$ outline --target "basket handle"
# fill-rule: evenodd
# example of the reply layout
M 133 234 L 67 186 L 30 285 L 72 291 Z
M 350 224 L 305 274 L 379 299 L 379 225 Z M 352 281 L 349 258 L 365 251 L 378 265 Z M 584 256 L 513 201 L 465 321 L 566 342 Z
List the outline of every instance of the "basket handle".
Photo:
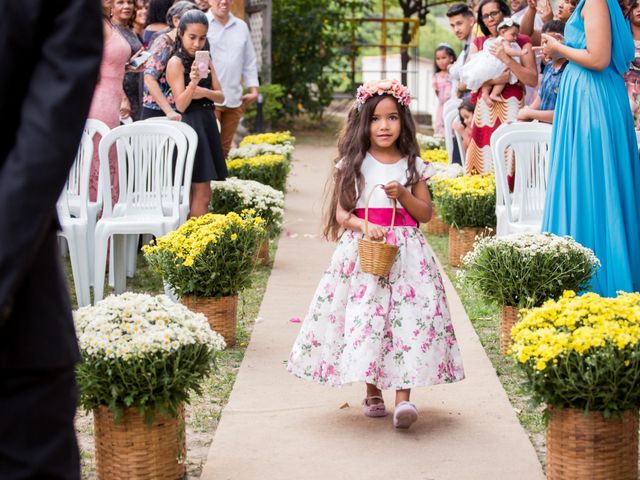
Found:
M 365 207 L 365 237 L 369 237 L 368 231 L 369 231 L 368 225 L 369 223 L 368 219 L 369 203 L 372 195 L 377 187 L 381 187 L 384 188 L 384 184 L 376 184 L 369 194 L 366 200 Z M 392 199 L 393 208 L 391 224 L 390 228 L 393 228 L 395 223 L 396 209 L 396 199 Z M 381 242 L 383 243 L 386 241 L 382 238 Z

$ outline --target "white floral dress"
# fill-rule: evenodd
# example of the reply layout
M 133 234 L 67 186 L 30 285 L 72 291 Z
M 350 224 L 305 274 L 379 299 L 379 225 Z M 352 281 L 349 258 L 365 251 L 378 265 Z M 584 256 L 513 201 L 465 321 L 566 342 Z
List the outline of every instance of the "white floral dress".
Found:
M 378 277 L 361 271 L 358 258 L 357 241 L 363 234 L 348 230 L 341 236 L 328 268 L 322 277 L 289 358 L 287 370 L 296 376 L 332 386 L 339 386 L 355 382 L 367 382 L 381 389 L 403 389 L 459 381 L 464 378 L 462 360 L 451 321 L 442 280 L 431 250 L 415 222 L 406 211 L 399 209 L 396 219 L 396 227 L 388 233 L 387 240 L 399 246 L 399 252 L 388 277 Z M 365 178 L 365 190 L 358 203 L 355 215 L 362 216 L 366 197 L 375 186 L 395 180 L 405 184 L 407 176 L 407 160 L 403 159 L 393 164 L 383 164 L 368 154 L 363 163 L 362 171 Z M 384 225 L 385 212 L 390 220 L 391 204 L 382 189 L 377 189 L 370 202 L 370 220 L 375 213 L 379 224 Z M 434 174 L 433 167 L 417 159 L 422 180 Z

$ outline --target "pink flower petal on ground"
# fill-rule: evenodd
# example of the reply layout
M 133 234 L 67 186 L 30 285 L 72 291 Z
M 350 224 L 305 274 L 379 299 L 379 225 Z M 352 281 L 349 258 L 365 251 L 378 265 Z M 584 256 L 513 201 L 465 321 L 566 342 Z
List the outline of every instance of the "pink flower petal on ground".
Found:
M 292 317 L 288 320 L 292 323 L 301 323 L 301 319 L 298 317 Z

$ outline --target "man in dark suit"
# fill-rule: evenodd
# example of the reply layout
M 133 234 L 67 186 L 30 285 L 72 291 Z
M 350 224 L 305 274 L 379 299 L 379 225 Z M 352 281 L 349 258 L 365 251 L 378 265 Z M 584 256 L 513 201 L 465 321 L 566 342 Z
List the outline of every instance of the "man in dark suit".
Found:
M 0 0 L 0 111 L 4 118 L 0 136 L 0 479 L 71 479 L 80 477 L 79 456 L 73 421 L 77 404 L 77 387 L 73 370 L 79 355 L 71 314 L 70 302 L 57 251 L 55 204 L 73 162 L 98 76 L 102 49 L 102 34 L 100 0 Z

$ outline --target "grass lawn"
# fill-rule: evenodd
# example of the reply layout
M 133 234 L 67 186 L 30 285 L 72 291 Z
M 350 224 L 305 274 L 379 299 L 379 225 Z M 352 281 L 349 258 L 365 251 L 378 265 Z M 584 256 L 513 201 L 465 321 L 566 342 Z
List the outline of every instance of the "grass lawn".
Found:
M 488 305 L 471 289 L 457 285 L 456 278 L 456 273 L 459 269 L 449 266 L 447 259 L 448 247 L 448 236 L 433 235 L 425 233 L 425 236 L 449 277 L 452 281 L 459 295 L 471 322 L 474 327 L 485 350 L 493 365 L 500 380 L 521 423 L 527 432 L 541 463 L 545 466 L 546 449 L 545 424 L 543 418 L 543 409 L 539 407 L 532 407 L 523 385 L 526 377 L 511 359 L 500 354 L 499 330 L 500 326 L 500 309 L 496 306 Z

